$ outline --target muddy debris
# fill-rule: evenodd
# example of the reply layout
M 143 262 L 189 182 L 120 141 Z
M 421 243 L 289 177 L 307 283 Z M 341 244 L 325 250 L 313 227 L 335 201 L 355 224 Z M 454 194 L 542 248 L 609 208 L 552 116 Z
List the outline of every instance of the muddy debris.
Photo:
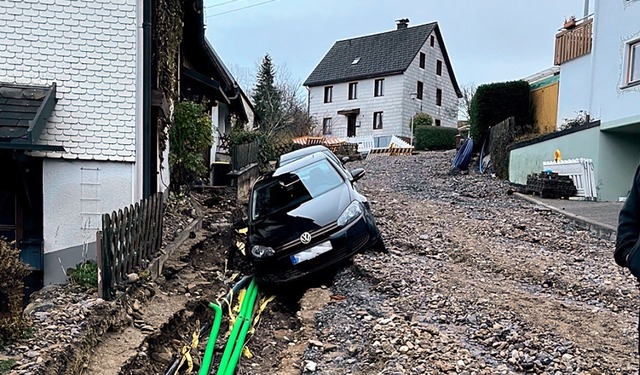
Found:
M 509 184 L 472 169 L 466 173 L 450 174 L 453 151 L 423 152 L 416 155 L 359 160 L 347 163 L 348 168 L 364 167 L 368 172 L 357 184 L 369 200 L 390 254 L 366 251 L 328 275 L 321 275 L 308 289 L 289 294 L 284 291 L 274 300 L 268 303 L 246 345 L 251 357 L 242 356 L 236 374 L 524 374 L 628 374 L 637 372 L 637 289 L 631 277 L 613 262 L 613 243 L 581 229 L 563 216 L 518 198 Z M 149 336 L 120 374 L 164 374 L 199 323 L 203 327 L 213 316 L 204 301 L 219 300 L 241 275 L 251 274 L 251 268 L 235 247 L 243 238 L 229 229 L 243 209 L 232 196 L 204 191 L 198 199 L 204 216 L 203 227 L 186 253 L 169 263 L 155 291 L 186 300 L 186 308 Z M 214 369 L 223 349 L 228 325 L 224 325 L 216 347 Z M 206 339 L 202 339 L 193 357 L 196 371 L 200 363 Z M 25 366 L 35 346 L 25 345 L 20 365 Z M 270 296 L 261 292 L 260 300 Z

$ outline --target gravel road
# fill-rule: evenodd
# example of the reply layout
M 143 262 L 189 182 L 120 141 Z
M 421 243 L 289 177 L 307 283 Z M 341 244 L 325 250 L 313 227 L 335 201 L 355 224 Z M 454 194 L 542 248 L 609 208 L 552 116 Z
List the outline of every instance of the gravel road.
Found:
M 259 297 L 266 307 L 247 345 L 252 358 L 242 357 L 236 375 L 363 374 L 634 374 L 638 372 L 638 292 L 633 278 L 613 262 L 613 241 L 598 238 L 572 224 L 566 217 L 511 195 L 509 184 L 474 171 L 464 174 L 449 174 L 453 151 L 421 153 L 413 156 L 381 157 L 347 163 L 349 168 L 364 167 L 368 172 L 358 184 L 369 200 L 390 253 L 364 252 L 334 274 L 322 275 L 307 291 L 303 288 L 270 302 L 264 293 Z M 133 308 L 120 311 L 130 315 L 131 329 L 140 329 L 148 338 L 136 349 L 137 355 L 112 370 L 122 375 L 163 374 L 199 325 L 212 318 L 203 301 L 216 300 L 226 294 L 234 276 L 252 273 L 248 265 L 230 245 L 243 239 L 228 228 L 239 205 L 226 192 L 216 191 L 198 196 L 204 211 L 203 228 L 166 265 L 161 278 L 139 287 L 167 297 L 130 298 Z M 42 327 L 30 338 L 0 351 L 0 358 L 17 358 L 13 374 L 78 373 L 71 371 L 54 371 L 45 352 L 58 348 L 82 347 L 81 333 L 93 326 L 82 319 L 97 304 L 99 313 L 112 305 L 88 296 L 71 294 L 40 307 L 34 318 Z M 190 301 L 171 320 L 153 321 L 152 309 L 163 311 L 178 298 Z M 93 354 L 103 363 L 109 346 L 121 349 L 120 344 L 106 337 Z M 195 367 L 199 367 L 205 343 L 204 337 L 193 354 Z M 224 344 L 224 334 L 216 347 L 214 362 L 219 361 Z M 154 330 L 151 334 L 135 324 L 138 318 Z M 169 226 L 168 232 L 179 230 L 181 219 Z M 225 322 L 220 332 L 229 332 Z M 46 372 L 35 371 L 46 364 Z
M 260 351 L 274 354 L 267 348 L 273 333 L 268 322 L 251 365 L 243 366 L 242 373 L 265 373 L 264 362 L 279 363 L 277 373 L 366 374 L 509 374 L 526 373 L 555 374 L 628 374 L 638 372 L 637 343 L 638 300 L 635 283 L 626 271 L 616 266 L 612 256 L 614 244 L 577 228 L 562 216 L 508 194 L 509 184 L 475 172 L 453 175 L 448 172 L 453 151 L 424 153 L 405 157 L 382 157 L 349 163 L 349 168 L 364 167 L 368 172 L 359 186 L 371 202 L 390 254 L 366 253 L 355 257 L 352 264 L 339 272 L 331 286 L 309 290 L 300 302 L 301 308 L 297 315 L 301 325 L 289 340 L 289 349 L 281 352 L 278 359 L 261 357 Z M 305 349 L 300 360 L 291 359 L 300 348 Z

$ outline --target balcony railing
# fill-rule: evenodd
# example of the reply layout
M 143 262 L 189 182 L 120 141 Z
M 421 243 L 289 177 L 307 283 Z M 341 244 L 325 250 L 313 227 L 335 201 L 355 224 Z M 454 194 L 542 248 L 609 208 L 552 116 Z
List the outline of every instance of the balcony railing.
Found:
M 578 23 L 575 27 L 561 31 L 556 36 L 554 65 L 559 65 L 576 58 L 589 54 L 592 48 L 593 17 Z

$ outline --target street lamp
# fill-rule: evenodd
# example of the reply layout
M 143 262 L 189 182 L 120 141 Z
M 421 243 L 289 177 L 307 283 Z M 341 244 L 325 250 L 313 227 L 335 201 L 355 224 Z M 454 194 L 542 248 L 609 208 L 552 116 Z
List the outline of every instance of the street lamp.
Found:
M 413 139 L 414 135 L 413 128 L 415 114 L 412 114 L 411 116 L 410 129 L 410 145 L 413 146 Z M 410 95 L 411 101 L 416 100 L 417 97 L 417 93 L 411 93 Z

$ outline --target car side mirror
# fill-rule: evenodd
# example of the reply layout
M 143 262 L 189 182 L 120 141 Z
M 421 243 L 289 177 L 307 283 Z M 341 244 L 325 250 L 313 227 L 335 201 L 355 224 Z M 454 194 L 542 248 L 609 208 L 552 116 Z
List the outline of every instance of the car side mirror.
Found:
M 356 168 L 350 172 L 353 178 L 353 181 L 356 181 L 362 178 L 365 174 L 365 169 L 361 168 Z
M 232 227 L 234 229 L 240 229 L 248 227 L 248 219 L 244 218 L 243 218 L 233 222 Z

